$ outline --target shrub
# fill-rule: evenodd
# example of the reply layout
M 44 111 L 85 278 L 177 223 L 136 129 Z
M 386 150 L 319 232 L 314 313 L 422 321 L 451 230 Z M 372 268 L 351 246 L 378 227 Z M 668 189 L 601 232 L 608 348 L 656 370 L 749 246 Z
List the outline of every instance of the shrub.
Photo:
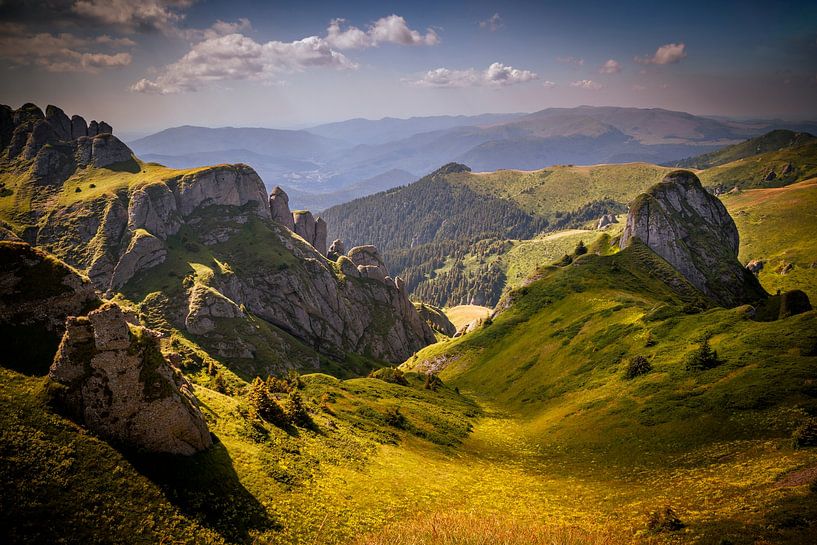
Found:
M 89 186 L 89 188 L 96 188 L 96 184 L 92 183 Z
M 687 370 L 694 371 L 699 371 L 711 369 L 725 363 L 718 356 L 716 351 L 712 349 L 709 343 L 709 336 L 703 338 L 699 348 L 691 354 L 687 361 L 686 366 Z
M 436 391 L 439 387 L 443 385 L 442 381 L 439 377 L 432 373 L 427 373 L 425 381 L 424 388 L 429 390 Z
M 400 429 L 405 429 L 406 427 L 407 421 L 404 415 L 400 411 L 399 407 L 389 407 L 386 411 L 385 416 L 385 420 L 387 424 L 393 427 Z
M 817 420 L 811 419 L 798 427 L 792 434 L 792 443 L 794 448 L 812 447 L 817 446 Z
M 247 400 L 251 407 L 259 417 L 279 427 L 285 426 L 289 424 L 289 418 L 278 402 L 270 393 L 267 389 L 265 382 L 260 379 L 260 377 L 256 377 L 251 384 L 247 396 Z
M 385 382 L 406 386 L 409 384 L 404 374 L 400 369 L 388 367 L 384 367 L 373 371 L 369 374 L 369 378 L 373 378 L 381 380 Z
M 287 380 L 278 378 L 273 376 L 268 376 L 266 383 L 266 387 L 269 393 L 289 393 L 292 388 L 290 383 Z
M 625 378 L 630 379 L 643 375 L 652 370 L 652 367 L 649 361 L 643 356 L 639 355 L 632 358 L 629 363 L 625 374 Z
M 566 266 L 571 264 L 573 260 L 573 259 L 570 255 L 566 254 L 555 264 L 558 266 Z
M 218 371 L 215 375 L 213 379 L 213 389 L 218 392 L 223 394 L 227 394 L 228 390 L 227 385 L 222 372 Z
M 303 427 L 312 427 L 314 424 L 303 402 L 300 392 L 296 390 L 292 390 L 289 394 L 286 401 L 284 411 L 286 415 L 288 422 Z
M 576 256 L 580 256 L 585 254 L 589 251 L 588 250 L 583 241 L 584 240 L 580 240 L 576 246 L 574 251 L 574 255 Z
M 303 389 L 304 385 L 299 372 L 293 369 L 288 372 L 288 381 L 291 389 Z
M 80 187 L 77 187 L 75 190 L 76 193 L 78 193 L 82 191 Z
M 647 521 L 647 529 L 651 532 L 655 533 L 676 531 L 681 529 L 685 526 L 671 507 L 668 506 L 656 511 L 652 511 L 648 516 Z

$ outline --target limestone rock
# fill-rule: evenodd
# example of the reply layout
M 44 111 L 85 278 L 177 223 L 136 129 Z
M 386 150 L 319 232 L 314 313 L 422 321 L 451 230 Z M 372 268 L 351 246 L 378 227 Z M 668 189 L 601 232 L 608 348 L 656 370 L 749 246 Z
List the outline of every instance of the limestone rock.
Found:
M 251 167 L 241 164 L 214 167 L 179 177 L 172 182 L 176 187 L 175 191 L 179 204 L 179 212 L 186 217 L 191 215 L 197 208 L 215 205 L 242 207 L 250 203 L 254 204 L 253 210 L 255 214 L 266 218 L 270 218 L 269 204 L 265 188 L 259 176 Z
M 295 226 L 292 214 L 289 207 L 289 200 L 288 196 L 284 190 L 277 185 L 271 192 L 269 198 L 269 204 L 271 216 L 273 220 L 283 225 L 294 232 Z
M 88 128 L 85 119 L 78 115 L 73 115 L 71 119 L 71 138 L 74 139 L 79 139 L 77 138 L 88 136 Z
M 243 318 L 244 314 L 235 303 L 213 288 L 199 284 L 192 288 L 189 298 L 188 314 L 185 319 L 185 327 L 191 333 L 200 335 L 207 334 L 215 328 L 214 318 Z
M 137 189 L 132 192 L 128 206 L 127 220 L 129 230 L 145 229 L 155 236 L 163 240 L 177 233 L 182 224 L 182 218 L 178 212 L 175 195 L 166 184 L 157 183 L 147 185 Z
M 597 230 L 600 230 L 612 224 L 618 223 L 616 216 L 612 214 L 606 214 L 601 217 L 598 222 L 597 226 Z
M 315 238 L 316 224 L 314 217 L 310 211 L 305 211 L 299 210 L 292 213 L 294 226 L 294 232 L 300 236 L 309 243 L 312 244 Z
M 106 167 L 117 163 L 121 163 L 132 160 L 133 152 L 122 142 L 117 138 L 110 134 L 105 134 L 96 136 L 89 140 L 91 145 L 90 163 L 97 167 Z
M 312 244 L 321 255 L 326 255 L 327 251 L 327 231 L 328 231 L 326 222 L 320 217 L 316 218 L 315 235 Z
M 123 286 L 139 272 L 146 270 L 164 262 L 167 256 L 167 250 L 163 242 L 146 231 L 137 229 L 133 234 L 127 249 L 114 268 L 110 283 L 110 287 L 115 290 Z
M 346 253 L 345 245 L 341 239 L 335 239 L 330 246 L 327 253 L 328 258 L 334 261 L 338 261 L 338 259 Z
M 783 168 L 781 172 L 781 175 L 787 175 L 793 173 L 795 169 L 793 164 L 789 161 Z
M 448 337 L 453 337 L 457 331 L 454 325 L 443 312 L 441 309 L 430 305 L 419 303 L 415 303 L 414 305 L 422 319 L 434 330 Z
M 388 271 L 379 253 L 375 247 L 371 245 L 365 245 L 352 248 L 348 254 L 349 259 L 354 263 L 361 275 L 369 278 L 384 279 L 388 276 Z
M 767 182 L 775 180 L 777 176 L 774 170 L 770 170 L 765 176 L 763 181 Z
M 762 260 L 755 259 L 748 262 L 746 266 L 747 270 L 748 270 L 756 276 L 763 270 L 766 263 Z
M 98 134 L 112 134 L 113 132 L 112 126 L 103 121 L 100 121 L 98 125 Z
M 707 192 L 693 172 L 678 170 L 670 173 L 660 182 L 638 197 L 631 205 L 620 245 L 625 248 L 635 239 L 639 239 L 678 270 L 690 283 L 720 305 L 730 307 L 763 299 L 767 296 L 757 280 L 737 259 L 739 241 L 737 228 L 720 200 Z
M 337 261 L 341 271 L 344 275 L 356 277 L 360 276 L 356 265 L 346 256 L 340 256 Z
M 47 120 L 60 140 L 67 141 L 72 139 L 72 128 L 71 121 L 62 109 L 52 105 L 48 105 L 46 109 L 45 119 Z
M 92 137 L 97 136 L 95 135 L 99 134 L 98 125 L 97 121 L 93 120 L 88 124 L 87 135 L 87 136 Z
M 77 420 L 99 435 L 127 446 L 151 452 L 190 455 L 210 447 L 212 442 L 208 429 L 189 384 L 160 352 L 157 334 L 145 328 L 129 325 L 123 312 L 116 304 L 108 303 L 86 316 L 69 318 L 59 350 L 49 372 L 49 378 L 62 386 L 55 389 L 55 400 Z
M 43 119 L 35 122 L 29 135 L 22 155 L 24 159 L 33 159 L 41 149 L 47 144 L 52 143 L 57 141 L 57 136 L 50 123 Z

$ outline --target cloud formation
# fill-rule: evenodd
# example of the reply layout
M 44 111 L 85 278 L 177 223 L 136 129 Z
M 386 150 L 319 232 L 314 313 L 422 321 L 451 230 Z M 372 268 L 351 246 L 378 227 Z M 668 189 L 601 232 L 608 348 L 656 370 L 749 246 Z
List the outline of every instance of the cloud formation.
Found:
M 31 33 L 22 25 L 10 23 L 0 24 L 0 57 L 18 66 L 36 66 L 51 72 L 74 72 L 97 73 L 105 69 L 127 66 L 132 62 L 131 53 L 110 50 L 134 46 L 134 42 L 126 38 L 118 40 L 107 35 L 86 38 L 69 33 L 52 34 L 48 33 Z
M 168 66 L 153 80 L 143 78 L 131 86 L 131 90 L 146 93 L 171 94 L 198 90 L 210 82 L 229 80 L 241 80 L 274 81 L 280 74 L 301 71 L 308 68 L 319 67 L 339 69 L 353 69 L 358 66 L 340 52 L 333 50 L 326 40 L 313 36 L 291 42 L 270 41 L 265 43 L 259 43 L 248 37 L 238 33 L 209 38 L 197 44 L 180 60 Z
M 391 43 L 401 45 L 436 45 L 439 41 L 439 37 L 433 29 L 427 29 L 426 34 L 410 29 L 404 17 L 393 14 L 386 17 L 380 18 L 365 31 L 352 25 L 342 30 L 341 25 L 346 21 L 342 19 L 335 19 L 331 21 L 327 30 L 326 42 L 331 46 L 340 49 L 358 49 L 374 47 L 384 43 Z
M 579 88 L 587 90 L 599 90 L 603 87 L 601 84 L 589 79 L 584 79 L 571 82 L 570 86 L 575 88 Z
M 486 29 L 492 32 L 496 31 L 505 26 L 501 17 L 498 13 L 494 13 L 490 18 L 479 23 L 480 28 Z
M 486 86 L 491 87 L 502 87 L 526 82 L 538 79 L 538 75 L 532 71 L 519 69 L 496 62 L 483 71 L 473 69 L 461 70 L 454 70 L 446 68 L 439 68 L 428 71 L 421 79 L 410 82 L 414 85 L 422 87 L 456 88 Z
M 615 74 L 621 72 L 621 66 L 619 62 L 613 59 L 608 59 L 599 69 L 599 73 L 604 74 Z
M 677 63 L 687 56 L 684 43 L 671 43 L 660 46 L 652 56 L 635 57 L 635 62 L 641 64 L 647 64 L 664 65 Z
M 71 11 L 77 16 L 95 21 L 107 25 L 115 26 L 127 32 L 148 31 L 155 30 L 167 34 L 171 34 L 177 31 L 177 26 L 185 16 L 180 11 L 189 7 L 193 4 L 193 0 L 76 0 L 71 7 Z

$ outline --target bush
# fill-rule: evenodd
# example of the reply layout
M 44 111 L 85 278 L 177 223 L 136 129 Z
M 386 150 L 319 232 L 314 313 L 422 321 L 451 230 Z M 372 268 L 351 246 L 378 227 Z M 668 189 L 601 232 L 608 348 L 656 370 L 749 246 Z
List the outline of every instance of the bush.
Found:
M 381 380 L 385 382 L 406 386 L 409 384 L 404 374 L 400 369 L 388 367 L 384 367 L 373 371 L 369 374 L 369 378 L 373 378 Z
M 699 371 L 711 369 L 725 363 L 718 356 L 716 351 L 712 349 L 709 343 L 709 336 L 703 338 L 700 347 L 694 352 L 690 356 L 687 361 L 686 366 L 687 370 L 692 371 Z
M 268 376 L 266 383 L 266 387 L 269 393 L 289 393 L 292 388 L 291 384 L 287 380 L 278 378 L 273 376 Z
M 78 193 L 82 191 L 80 187 L 77 187 L 75 190 L 76 193 Z
M 634 356 L 630 361 L 625 374 L 625 378 L 630 379 L 643 375 L 652 370 L 652 367 L 649 361 L 643 356 Z
M 387 424 L 393 427 L 400 429 L 406 429 L 407 421 L 405 417 L 400 411 L 399 407 L 389 407 L 386 411 L 385 416 L 385 420 Z
M 303 402 L 300 392 L 296 390 L 292 390 L 289 394 L 285 403 L 285 407 L 284 411 L 289 423 L 302 427 L 312 427 L 314 424 Z
M 288 425 L 290 421 L 287 414 L 275 398 L 271 394 L 266 387 L 266 383 L 259 378 L 261 377 L 256 377 L 251 384 L 247 395 L 247 399 L 250 406 L 257 415 L 264 420 L 280 427 L 284 427 Z
M 565 254 L 560 260 L 556 262 L 557 267 L 558 266 L 565 266 L 569 265 L 573 262 L 573 258 L 569 255 Z
M 584 240 L 580 240 L 575 248 L 574 253 L 575 256 L 580 256 L 586 254 L 587 254 L 588 250 L 583 241 Z
M 429 390 L 436 391 L 439 387 L 443 385 L 442 381 L 439 377 L 432 373 L 427 373 L 425 381 L 424 388 Z
M 817 446 L 817 420 L 811 419 L 798 427 L 792 434 L 792 443 L 794 448 L 812 447 Z
M 651 532 L 655 533 L 676 531 L 681 529 L 685 526 L 671 507 L 667 506 L 662 509 L 652 512 L 648 515 L 647 522 L 647 529 Z
M 212 380 L 213 389 L 218 392 L 224 394 L 228 394 L 228 389 L 227 384 L 222 372 L 218 370 Z

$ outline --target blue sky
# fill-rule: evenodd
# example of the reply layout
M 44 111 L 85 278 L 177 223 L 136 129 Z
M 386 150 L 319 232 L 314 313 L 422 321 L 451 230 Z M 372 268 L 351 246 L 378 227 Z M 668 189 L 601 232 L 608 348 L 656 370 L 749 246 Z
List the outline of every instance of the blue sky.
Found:
M 817 2 L 460 2 L 272 2 L 168 0 L 55 0 L 44 2 L 0 0 L 0 102 L 16 107 L 27 101 L 58 104 L 70 113 L 109 120 L 120 131 L 148 131 L 180 124 L 291 127 L 350 118 L 525 111 L 590 104 L 669 108 L 702 114 L 750 117 L 817 117 Z

